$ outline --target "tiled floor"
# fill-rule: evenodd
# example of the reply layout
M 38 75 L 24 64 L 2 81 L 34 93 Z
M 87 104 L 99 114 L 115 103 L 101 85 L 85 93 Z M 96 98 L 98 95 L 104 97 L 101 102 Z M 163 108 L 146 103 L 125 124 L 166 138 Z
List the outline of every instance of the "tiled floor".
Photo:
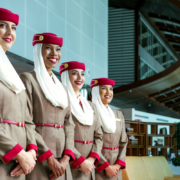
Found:
M 174 165 L 170 164 L 169 165 L 170 167 L 173 173 L 173 174 L 178 175 L 180 175 L 180 166 L 175 167 Z

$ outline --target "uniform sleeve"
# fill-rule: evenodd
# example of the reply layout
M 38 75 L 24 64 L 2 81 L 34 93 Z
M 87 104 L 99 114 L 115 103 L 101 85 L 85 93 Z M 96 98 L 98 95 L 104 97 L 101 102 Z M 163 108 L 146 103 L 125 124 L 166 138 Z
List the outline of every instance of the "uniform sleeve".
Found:
M 41 162 L 42 162 L 48 158 L 53 155 L 53 154 L 46 145 L 43 139 L 40 134 L 35 131 L 35 140 L 37 144 L 38 148 L 38 161 Z M 21 73 L 20 77 L 24 84 L 26 88 L 27 97 L 28 99 L 28 104 L 27 102 L 28 106 L 29 114 L 33 121 L 33 105 L 32 90 L 32 86 L 31 82 L 27 76 L 28 75 L 22 74 Z M 28 136 L 29 141 L 28 144 L 29 142 L 27 149 L 29 149 L 33 148 L 31 142 L 30 137 L 31 139 L 32 133 L 31 135 L 33 127 L 29 124 L 29 121 L 27 121 L 28 127 L 31 126 L 31 127 L 28 134 L 29 138 Z M 34 128 L 35 130 L 35 127 Z
M 96 158 L 95 165 L 99 163 L 100 156 L 103 142 L 102 141 L 103 134 L 101 126 L 99 119 L 99 118 L 96 107 L 95 106 L 94 104 L 93 107 L 94 105 L 93 109 L 95 114 L 95 118 L 97 119 L 93 119 L 97 122 L 96 124 L 96 128 L 94 134 L 94 141 L 91 152 L 90 151 L 89 157 L 94 157 Z M 74 169 L 78 167 L 83 161 L 84 163 L 85 158 L 78 152 L 76 148 L 74 148 L 75 159 L 76 158 L 77 160 L 71 164 Z
M 0 148 L 1 146 L 0 151 L 0 160 L 2 160 L 4 164 L 8 163 L 10 161 L 23 149 L 19 144 L 9 137 L 9 136 L 6 132 L 2 125 L 1 124 L 0 122 Z
M 78 150 L 74 147 L 74 150 L 73 150 L 75 157 L 76 160 L 71 164 L 72 168 L 75 169 L 79 167 L 85 160 L 85 158 L 80 154 Z
M 103 137 L 103 133 L 99 117 L 99 112 L 98 114 L 97 109 L 95 105 L 93 103 L 94 109 L 93 107 L 94 111 L 97 124 L 96 122 L 96 128 L 94 134 L 94 141 L 91 153 L 90 152 L 89 157 L 95 157 L 96 159 L 95 164 L 96 166 L 99 162 L 101 152 L 103 143 L 102 139 Z
M 72 168 L 75 169 L 79 167 L 85 160 L 85 159 L 81 154 L 75 147 L 74 145 L 73 150 L 73 152 L 75 157 L 75 161 L 71 164 Z M 72 117 L 72 112 L 71 115 Z
M 110 166 L 110 165 L 106 158 L 103 156 L 102 151 L 101 149 L 100 156 L 100 157 L 98 165 L 96 169 L 98 173 L 102 171 L 109 166 Z M 100 124 L 100 119 L 99 122 Z M 102 132 L 103 134 L 103 129 Z M 103 146 L 103 141 L 102 144 Z
M 26 126 L 27 142 L 27 151 L 31 150 L 32 149 L 36 151 L 37 154 L 38 150 L 38 146 L 37 148 L 36 138 L 35 134 L 36 134 L 35 128 L 35 124 L 33 123 L 32 118 L 29 113 L 28 108 L 26 108 L 26 117 L 25 122 Z
M 126 151 L 128 140 L 127 135 L 125 129 L 125 122 L 124 117 L 122 113 L 123 112 L 118 111 L 118 115 L 119 117 L 122 121 L 122 131 L 120 140 L 119 145 L 120 143 L 120 149 L 119 153 L 118 158 L 115 164 L 117 164 L 121 165 L 121 169 L 125 169 L 126 167 L 125 158 L 126 160 Z
M 94 142 L 91 153 L 90 152 L 89 157 L 95 157 L 96 159 L 95 163 L 98 162 L 99 162 L 99 155 L 101 151 L 102 145 L 101 143 L 102 139 L 102 135 L 101 126 L 100 128 L 98 124 L 100 123 L 97 123 L 94 137 Z M 80 154 L 78 150 L 74 147 L 74 151 L 73 151 L 75 155 L 76 160 L 72 163 L 72 168 L 75 169 L 81 165 L 85 160 L 85 158 Z M 96 115 L 97 115 L 95 111 L 95 118 L 97 118 Z
M 100 157 L 100 159 L 98 165 L 98 167 L 96 169 L 98 173 L 102 171 L 109 166 L 111 165 L 109 163 L 104 156 L 103 156 L 101 152 Z
M 75 160 L 75 157 L 73 152 L 74 148 L 74 130 L 75 126 L 73 122 L 72 117 L 70 105 L 69 96 L 68 97 L 68 102 L 67 113 L 65 117 L 64 129 L 65 131 L 65 146 L 64 153 L 62 154 L 67 155 L 71 156 L 70 157 L 70 162 Z

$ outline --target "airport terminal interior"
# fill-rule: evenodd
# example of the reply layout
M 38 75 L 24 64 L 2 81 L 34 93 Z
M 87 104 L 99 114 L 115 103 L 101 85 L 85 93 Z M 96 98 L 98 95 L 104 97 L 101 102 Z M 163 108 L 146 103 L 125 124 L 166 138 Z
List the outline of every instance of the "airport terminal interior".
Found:
M 176 126 L 180 121 L 180 12 L 180 0 L 12 0 L 0 0 L 0 7 L 8 9 L 20 15 L 20 20 L 17 30 L 17 39 L 14 46 L 6 53 L 18 74 L 29 71 L 34 69 L 32 40 L 34 33 L 51 32 L 56 34 L 64 39 L 63 46 L 61 50 L 62 56 L 59 64 L 53 71 L 60 80 L 59 67 L 62 62 L 73 61 L 77 61 L 85 63 L 86 67 L 85 76 L 86 81 L 80 93 L 90 101 L 92 97 L 90 83 L 93 78 L 106 77 L 115 80 L 114 93 L 114 98 L 110 105 L 112 109 L 117 109 L 123 112 L 125 120 L 125 127 L 128 138 L 128 142 L 126 154 L 126 175 L 122 175 L 124 180 L 139 180 L 136 172 L 142 174 L 143 177 L 150 176 L 149 180 L 160 179 L 170 176 L 174 179 L 180 179 L 180 169 L 180 141 L 175 134 L 180 133 L 180 125 Z M 174 159 L 178 161 L 178 166 L 171 160 Z M 140 163 L 138 168 L 136 162 Z M 152 160 L 145 159 L 151 157 Z

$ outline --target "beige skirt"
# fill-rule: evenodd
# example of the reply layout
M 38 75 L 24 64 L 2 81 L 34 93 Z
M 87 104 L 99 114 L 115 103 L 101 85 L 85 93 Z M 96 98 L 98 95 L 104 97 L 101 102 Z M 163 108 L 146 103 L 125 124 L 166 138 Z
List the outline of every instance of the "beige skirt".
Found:
M 79 168 L 75 169 L 74 169 L 71 167 L 72 176 L 73 180 L 95 180 L 95 170 L 94 170 L 90 173 L 89 174 L 85 174 L 85 173 L 79 170 L 77 169 Z
M 41 163 L 40 164 L 37 160 L 36 165 L 32 172 L 26 176 L 26 180 L 49 180 L 49 176 L 51 173 L 51 171 L 46 160 L 44 161 Z M 66 169 L 66 170 L 65 174 L 64 174 L 55 180 L 72 180 L 72 174 L 71 176 L 70 166 L 68 165 Z
M 25 180 L 25 176 L 24 174 L 17 177 L 14 177 L 10 176 L 10 172 L 17 166 L 17 162 L 16 164 L 15 161 L 10 161 L 9 163 L 5 164 L 4 165 L 2 161 L 0 161 L 0 180 Z
M 95 176 L 96 180 L 122 180 L 122 170 L 119 170 L 119 172 L 118 176 L 117 176 L 114 178 L 109 178 L 105 175 L 105 171 L 101 171 L 100 173 L 97 172 L 97 170 Z

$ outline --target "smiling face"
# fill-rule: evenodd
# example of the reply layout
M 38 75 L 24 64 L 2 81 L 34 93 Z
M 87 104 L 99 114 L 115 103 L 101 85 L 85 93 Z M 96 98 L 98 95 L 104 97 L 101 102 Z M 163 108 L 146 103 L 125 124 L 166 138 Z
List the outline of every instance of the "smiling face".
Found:
M 61 58 L 61 47 L 59 45 L 51 44 L 43 44 L 42 49 L 42 54 L 45 66 L 49 73 L 49 70 L 51 73 L 51 69 L 56 67 L 59 62 Z
M 12 22 L 8 21 L 4 21 L 0 20 L 0 44 L 2 47 L 4 51 L 5 52 L 12 47 L 13 44 L 16 39 L 16 25 Z
M 79 90 L 83 87 L 85 80 L 85 72 L 81 69 L 73 69 L 68 71 L 70 80 L 71 83 L 73 88 L 76 93 L 80 91 Z
M 113 97 L 113 89 L 112 85 L 101 85 L 103 86 L 99 86 L 99 91 L 102 103 L 107 107 L 108 104 L 112 101 Z

